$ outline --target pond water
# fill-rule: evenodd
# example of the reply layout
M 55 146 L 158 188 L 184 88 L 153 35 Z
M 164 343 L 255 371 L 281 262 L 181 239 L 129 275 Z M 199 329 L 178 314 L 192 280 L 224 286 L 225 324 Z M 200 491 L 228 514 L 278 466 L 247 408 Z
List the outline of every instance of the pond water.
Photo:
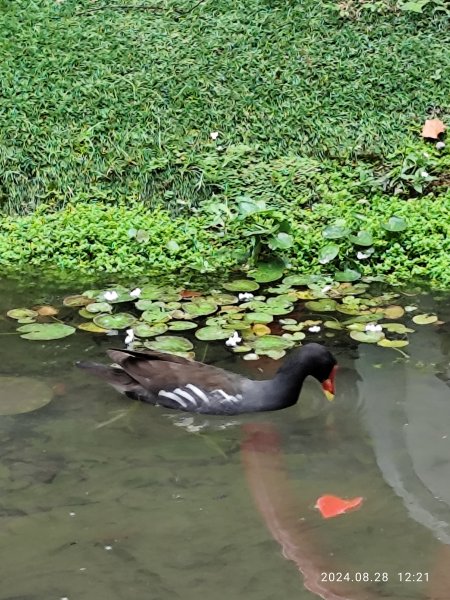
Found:
M 63 294 L 76 290 L 44 288 L 0 282 L 1 376 L 36 378 L 53 388 L 54 399 L 43 408 L 24 414 L 0 417 L 0 600 L 129 600 L 216 599 L 243 598 L 247 600 L 368 599 L 442 599 L 450 597 L 450 397 L 449 390 L 450 330 L 447 325 L 418 327 L 406 349 L 409 360 L 395 350 L 367 344 L 327 342 L 340 362 L 335 403 L 326 403 L 315 380 L 306 382 L 302 403 L 280 412 L 230 418 L 191 416 L 132 402 L 72 366 L 78 359 L 104 360 L 105 347 L 123 344 L 123 339 L 84 334 L 47 342 L 31 342 L 13 334 L 16 325 L 3 316 L 11 307 L 33 305 L 38 302 L 59 303 Z M 206 361 L 255 377 L 270 377 L 278 364 L 268 358 L 248 364 L 230 353 L 220 341 L 209 344 Z M 347 497 L 364 496 L 362 508 L 333 519 L 323 519 L 313 505 L 324 493 Z M 450 321 L 450 299 L 444 295 L 423 294 L 419 301 L 424 310 L 437 312 L 442 321 Z

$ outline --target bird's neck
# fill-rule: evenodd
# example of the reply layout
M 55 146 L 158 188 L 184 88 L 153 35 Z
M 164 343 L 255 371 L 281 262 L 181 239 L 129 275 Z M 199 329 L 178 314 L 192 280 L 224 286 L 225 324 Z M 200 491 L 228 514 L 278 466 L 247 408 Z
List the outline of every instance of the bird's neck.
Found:
M 268 381 L 264 382 L 267 386 L 268 396 L 273 399 L 273 408 L 286 408 L 297 403 L 304 381 L 307 376 L 307 372 L 301 371 L 297 369 L 296 371 L 287 371 L 283 369 L 283 371 L 279 371 L 273 379 Z

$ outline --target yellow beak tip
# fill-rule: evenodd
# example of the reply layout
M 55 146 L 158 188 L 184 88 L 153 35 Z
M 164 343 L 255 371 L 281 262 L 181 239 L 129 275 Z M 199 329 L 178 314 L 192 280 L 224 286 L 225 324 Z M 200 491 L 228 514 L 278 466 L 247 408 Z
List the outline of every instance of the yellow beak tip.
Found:
M 329 402 L 330 400 L 330 402 L 334 400 L 334 394 L 326 390 L 324 390 L 325 397 L 326 397 Z

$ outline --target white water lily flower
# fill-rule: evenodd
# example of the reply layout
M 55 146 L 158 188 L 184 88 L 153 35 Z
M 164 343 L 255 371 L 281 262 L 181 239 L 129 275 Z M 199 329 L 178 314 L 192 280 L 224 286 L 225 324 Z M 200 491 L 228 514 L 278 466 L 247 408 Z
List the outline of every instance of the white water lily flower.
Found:
M 316 333 L 320 331 L 321 329 L 321 327 L 317 325 L 307 328 L 309 329 L 307 330 L 313 333 Z
M 365 327 L 365 331 L 375 332 L 379 332 L 382 331 L 382 326 L 376 323 L 367 323 Z
M 365 253 L 361 251 L 358 251 L 357 256 L 358 259 L 361 260 L 366 259 L 371 255 L 366 253 Z
M 216 140 L 218 138 L 219 134 L 218 130 L 210 133 L 210 137 L 212 140 Z
M 126 332 L 127 335 L 125 339 L 125 344 L 131 344 L 133 341 L 135 336 L 134 333 L 133 329 L 127 329 Z
M 249 300 L 254 298 L 254 296 L 253 294 L 248 292 L 243 292 L 245 293 L 239 293 L 238 298 L 240 301 L 243 300 Z
M 134 298 L 139 298 L 141 294 L 141 290 L 140 288 L 136 288 L 130 292 L 130 296 Z
M 230 347 L 234 347 L 238 345 L 242 340 L 237 331 L 234 331 L 232 335 L 226 340 L 225 344 Z
M 437 150 L 441 150 L 445 148 L 445 143 L 442 141 L 438 141 L 435 146 Z
M 426 178 L 430 175 L 429 174 L 428 172 L 424 170 L 425 171 L 423 171 L 420 173 L 421 177 Z
M 118 294 L 116 291 L 112 290 L 113 291 L 106 291 L 103 296 L 105 300 L 109 301 L 113 301 L 117 299 L 118 298 Z

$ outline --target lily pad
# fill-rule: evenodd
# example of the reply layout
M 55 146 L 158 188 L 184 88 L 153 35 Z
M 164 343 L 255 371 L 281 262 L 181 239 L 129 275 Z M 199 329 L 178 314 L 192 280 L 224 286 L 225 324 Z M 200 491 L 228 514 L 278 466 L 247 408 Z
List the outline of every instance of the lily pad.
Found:
M 285 356 L 286 354 L 285 350 L 279 350 L 277 351 L 268 351 L 264 354 L 270 358 L 274 360 L 279 360 Z
M 270 351 L 279 351 L 284 350 L 293 346 L 293 341 L 278 336 L 272 335 L 268 335 L 259 337 L 250 344 L 256 353 L 261 354 L 265 354 Z
M 49 403 L 52 399 L 53 393 L 50 387 L 43 382 L 29 377 L 0 376 L 0 387 L 2 391 L 0 399 L 0 416 L 20 414 L 30 412 L 41 408 Z
M 219 340 L 228 339 L 230 336 L 230 330 L 223 329 L 219 326 L 208 326 L 198 329 L 195 333 L 195 337 L 200 340 L 204 341 Z
M 35 308 L 36 311 L 38 312 L 39 316 L 49 317 L 56 316 L 59 312 L 57 308 L 50 305 L 43 305 Z
M 335 280 L 341 282 L 351 282 L 356 280 L 360 278 L 362 274 L 355 270 L 351 269 L 346 269 L 343 271 L 337 272 L 335 275 Z
M 247 279 L 237 279 L 224 284 L 223 286 L 226 290 L 236 292 L 252 292 L 259 289 L 259 284 L 255 281 Z
M 285 263 L 281 260 L 273 260 L 269 262 L 261 262 L 256 265 L 256 269 L 251 271 L 249 274 L 254 280 L 260 283 L 266 283 L 270 282 L 275 281 L 281 278 L 283 274 L 285 269 Z
M 306 286 L 311 281 L 311 277 L 308 275 L 292 275 L 285 277 L 282 281 L 282 283 L 287 285 L 288 286 Z
M 164 334 L 168 330 L 168 326 L 164 323 L 158 323 L 151 325 L 145 322 L 138 322 L 133 324 L 132 328 L 135 336 L 140 337 L 151 337 Z
M 183 307 L 186 313 L 190 314 L 194 318 L 208 315 L 214 313 L 218 310 L 218 306 L 213 300 L 204 298 L 194 298 L 192 301 L 185 303 Z
M 191 341 L 182 337 L 174 336 L 159 336 L 154 340 L 149 342 L 145 342 L 145 345 L 147 348 L 163 352 L 171 353 L 186 352 L 192 350 L 193 346 Z
M 169 330 L 176 331 L 180 331 L 194 329 L 198 326 L 198 324 L 194 322 L 186 320 L 187 321 L 172 321 L 169 326 Z
M 380 323 L 384 330 L 390 332 L 402 334 L 407 333 L 412 333 L 416 330 L 406 327 L 404 324 L 400 323 Z
M 7 316 L 13 319 L 17 320 L 21 320 L 27 318 L 31 318 L 33 319 L 38 317 L 38 312 L 30 309 L 24 308 L 19 308 L 15 309 L 12 309 L 7 312 Z
M 95 314 L 100 313 L 111 312 L 112 311 L 112 307 L 109 303 L 105 302 L 93 302 L 86 306 L 85 310 L 90 313 L 94 313 Z
M 125 329 L 129 327 L 136 321 L 136 317 L 128 313 L 118 313 L 109 315 L 105 314 L 97 315 L 93 320 L 95 324 L 106 329 L 111 330 L 115 329 L 118 330 Z
M 359 342 L 370 343 L 376 343 L 380 341 L 384 336 L 383 332 L 370 331 L 366 332 L 360 331 L 350 331 L 350 337 L 355 340 Z
M 260 336 L 267 335 L 271 333 L 271 329 L 266 325 L 264 324 L 258 323 L 254 325 L 253 324 L 252 331 L 256 336 Z
M 171 319 L 171 314 L 165 311 L 158 306 L 154 306 L 153 308 L 145 311 L 141 314 L 141 319 L 149 323 L 155 323 L 166 322 Z
M 323 300 L 318 300 L 306 302 L 305 306 L 311 311 L 326 312 L 334 312 L 337 307 L 337 302 L 332 299 L 321 299 Z
M 273 321 L 273 317 L 271 314 L 263 312 L 249 312 L 244 315 L 244 320 L 248 323 L 260 323 L 265 324 L 269 323 Z
M 40 341 L 46 341 L 64 338 L 74 333 L 76 328 L 60 323 L 41 324 L 35 323 L 21 326 L 17 330 L 22 334 L 21 337 L 25 339 Z
M 384 347 L 397 348 L 405 347 L 409 344 L 408 340 L 391 340 L 384 338 L 377 342 L 377 345 Z
M 325 321 L 323 324 L 325 328 L 336 330 L 342 330 L 342 328 L 343 328 L 341 323 L 337 321 L 333 321 L 329 320 L 330 321 Z
M 223 292 L 215 292 L 211 294 L 211 296 L 212 300 L 223 307 L 223 305 L 232 305 L 237 303 L 238 301 L 238 297 L 234 295 L 225 293 Z
M 64 298 L 63 303 L 64 306 L 71 307 L 80 307 L 85 306 L 92 302 L 92 299 L 86 296 L 82 295 L 72 295 Z
M 392 216 L 387 222 L 382 223 L 382 227 L 386 230 L 390 232 L 399 232 L 403 231 L 407 228 L 407 224 L 405 220 L 401 217 L 396 216 Z
M 405 312 L 402 306 L 396 305 L 391 305 L 383 308 L 384 316 L 389 319 L 396 319 L 401 318 L 404 314 Z
M 78 325 L 78 329 L 92 333 L 99 333 L 103 334 L 107 332 L 108 330 L 97 325 L 93 322 L 85 322 L 87 323 L 82 323 Z
M 433 314 L 418 314 L 420 315 L 415 315 L 412 319 L 415 324 L 420 325 L 426 325 L 430 324 L 435 323 L 438 319 L 437 315 Z

